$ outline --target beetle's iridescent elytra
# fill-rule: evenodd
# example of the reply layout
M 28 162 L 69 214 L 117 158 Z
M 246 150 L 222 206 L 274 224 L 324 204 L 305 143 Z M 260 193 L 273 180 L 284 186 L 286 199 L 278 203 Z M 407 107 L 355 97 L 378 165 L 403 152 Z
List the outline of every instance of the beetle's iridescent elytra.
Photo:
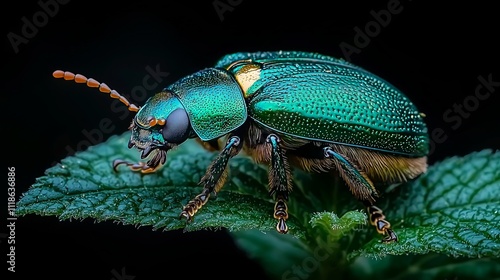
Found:
M 180 210 L 180 216 L 190 221 L 208 200 L 211 194 L 219 192 L 225 183 L 228 161 L 243 150 L 258 163 L 269 164 L 269 192 L 275 200 L 273 216 L 277 221 L 276 230 L 281 233 L 288 233 L 287 220 L 289 216 L 287 203 L 292 186 L 291 167 L 313 172 L 334 172 L 342 178 L 354 196 L 366 205 L 370 223 L 384 236 L 383 242 L 397 241 L 397 237 L 383 213 L 375 204 L 378 193 L 374 183 L 391 184 L 413 179 L 426 171 L 429 140 L 423 115 L 405 95 L 385 80 L 361 68 L 343 60 L 315 53 L 288 51 L 273 52 L 235 53 L 222 57 L 214 67 L 201 70 L 174 83 L 152 97 L 140 108 L 104 84 L 70 72 L 54 71 L 54 77 L 84 83 L 118 99 L 132 111 L 137 112 L 130 126 L 131 134 L 129 148 L 135 147 L 141 151 L 141 158 L 148 161 L 135 163 L 119 160 L 112 162 L 115 169 L 122 164 L 134 171 L 152 174 L 165 163 L 167 151 L 181 144 L 189 138 L 195 138 L 207 149 L 220 151 L 200 181 L 204 189 Z

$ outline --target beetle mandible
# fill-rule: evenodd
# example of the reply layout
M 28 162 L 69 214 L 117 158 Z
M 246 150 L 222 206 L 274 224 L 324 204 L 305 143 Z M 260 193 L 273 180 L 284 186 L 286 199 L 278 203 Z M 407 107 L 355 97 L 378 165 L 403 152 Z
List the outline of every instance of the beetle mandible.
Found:
M 277 220 L 276 231 L 287 234 L 288 207 L 287 202 L 292 186 L 291 166 L 315 172 L 336 172 L 345 182 L 352 194 L 366 206 L 370 222 L 380 234 L 385 235 L 382 242 L 395 242 L 398 238 L 382 211 L 374 204 L 379 194 L 374 183 L 398 183 L 415 178 L 426 171 L 429 140 L 424 116 L 406 96 L 391 84 L 379 77 L 349 62 L 317 53 L 290 51 L 235 53 L 224 56 L 214 66 L 184 77 L 148 99 L 143 107 L 136 106 L 105 84 L 78 74 L 57 70 L 52 76 L 95 87 L 124 103 L 130 111 L 137 112 L 130 126 L 131 136 L 128 146 L 137 148 L 146 162 L 135 163 L 117 159 L 113 163 L 114 169 L 123 164 L 132 170 L 144 173 L 156 172 L 165 162 L 167 151 L 181 144 L 189 138 L 196 138 L 206 149 L 220 151 L 200 180 L 203 190 L 182 208 L 180 216 L 190 222 L 212 194 L 219 192 L 224 185 L 228 170 L 227 162 L 242 150 L 257 162 L 269 165 L 269 193 L 275 199 L 274 216 Z

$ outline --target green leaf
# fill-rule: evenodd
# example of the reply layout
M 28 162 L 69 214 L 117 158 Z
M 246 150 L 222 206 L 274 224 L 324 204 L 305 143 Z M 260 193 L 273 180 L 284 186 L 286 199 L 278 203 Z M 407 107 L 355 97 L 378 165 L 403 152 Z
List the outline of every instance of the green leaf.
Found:
M 347 233 L 356 229 L 362 225 L 366 225 L 367 217 L 365 213 L 358 211 L 349 211 L 340 218 L 334 213 L 330 212 L 321 212 L 315 213 L 311 219 L 310 223 L 313 228 L 319 228 L 323 231 L 325 231 L 327 235 L 329 235 L 332 240 L 338 240 L 342 237 Z
M 256 230 L 230 232 L 237 246 L 246 252 L 248 257 L 255 260 L 259 263 L 272 279 L 294 279 L 289 275 L 293 275 L 294 268 L 302 265 L 303 261 L 313 258 L 313 252 L 299 239 L 291 235 L 285 235 L 274 232 L 263 232 Z
M 311 229 L 317 229 L 308 235 L 310 239 L 297 238 L 286 235 L 280 235 L 276 233 L 264 233 L 257 231 L 237 231 L 231 233 L 237 245 L 243 250 L 247 252 L 249 257 L 260 263 L 273 279 L 285 279 L 306 278 L 315 279 L 327 277 L 334 271 L 339 271 L 347 268 L 345 261 L 339 258 L 344 257 L 342 248 L 345 244 L 341 240 L 361 225 L 366 224 L 367 215 L 359 211 L 349 211 L 340 218 L 332 212 L 322 212 L 314 213 L 310 221 Z
M 459 258 L 449 257 L 435 253 L 429 253 L 423 255 L 393 256 L 387 256 L 381 259 L 377 259 L 362 257 L 357 258 L 351 265 L 351 274 L 345 278 L 362 280 L 381 279 L 393 280 L 400 279 L 410 280 L 431 279 L 439 280 L 446 279 L 499 279 L 500 273 L 500 259 L 480 258 Z
M 267 193 L 267 169 L 254 163 L 250 158 L 239 156 L 230 161 L 230 173 L 226 185 L 216 197 L 212 196 L 208 202 L 196 215 L 193 221 L 186 226 L 186 222 L 178 218 L 183 206 L 202 191 L 202 187 L 197 184 L 216 154 L 205 151 L 193 140 L 183 144 L 177 149 L 168 153 L 166 165 L 160 170 L 152 174 L 140 174 L 121 167 L 118 172 L 114 172 L 111 164 L 113 160 L 119 158 L 132 161 L 139 161 L 139 151 L 127 149 L 127 145 L 130 134 L 128 132 L 118 136 L 113 136 L 104 143 L 95 146 L 62 160 L 60 164 L 48 169 L 22 196 L 17 205 L 16 214 L 20 216 L 30 214 L 57 216 L 61 219 L 75 219 L 92 218 L 98 221 L 111 220 L 139 226 L 151 226 L 155 229 L 170 230 L 184 228 L 188 231 L 210 228 L 226 228 L 231 231 L 249 229 L 258 229 L 264 231 L 275 230 L 276 221 L 273 217 L 274 203 Z M 302 236 L 303 230 L 292 216 L 288 222 L 291 234 Z
M 57 216 L 61 219 L 77 219 L 92 218 L 98 221 L 109 220 L 167 230 L 184 228 L 189 231 L 224 227 L 231 231 L 237 243 L 252 257 L 258 260 L 272 277 L 282 279 L 331 279 L 334 275 L 364 279 L 375 277 L 394 279 L 438 279 L 458 276 L 468 278 L 487 277 L 499 274 L 500 254 L 500 152 L 487 150 L 460 157 L 453 157 L 431 166 L 426 174 L 387 193 L 378 202 L 399 237 L 399 243 L 383 244 L 380 237 L 372 226 L 367 226 L 365 213 L 357 211 L 361 206 L 341 180 L 333 174 L 312 174 L 294 169 L 294 188 L 288 204 L 290 217 L 288 223 L 290 234 L 282 235 L 275 232 L 276 221 L 273 217 L 274 201 L 269 197 L 267 166 L 256 164 L 249 158 L 240 154 L 229 162 L 230 173 L 225 187 L 198 212 L 193 222 L 188 224 L 177 218 L 184 204 L 201 192 L 199 181 L 216 155 L 203 149 L 193 141 L 189 141 L 168 154 L 167 162 L 163 168 L 154 174 L 140 174 L 121 167 L 119 172 L 113 172 L 111 162 L 118 158 L 139 162 L 139 152 L 127 148 L 129 132 L 112 137 L 106 142 L 62 160 L 61 164 L 52 167 L 30 187 L 17 204 L 16 214 L 20 216 L 30 214 Z
M 399 237 L 399 243 L 384 244 L 375 239 L 368 243 L 361 249 L 354 252 L 349 257 L 363 256 L 378 258 L 387 255 L 424 254 L 433 252 L 454 257 L 467 257 L 472 258 L 491 257 L 496 258 L 500 257 L 500 151 L 485 150 L 480 152 L 476 152 L 463 157 L 453 157 L 436 164 L 429 168 L 428 172 L 414 181 L 401 187 L 390 197 L 392 208 L 385 210 L 386 215 L 393 222 L 393 226 Z
M 500 260 L 498 256 L 498 213 L 496 209 L 500 195 L 499 153 L 487 150 L 462 157 L 453 157 L 430 167 L 428 172 L 413 182 L 401 185 L 393 191 L 384 194 L 378 205 L 383 209 L 401 239 L 395 244 L 380 243 L 382 237 L 369 225 L 365 226 L 366 218 L 364 212 L 356 211 L 356 200 L 338 184 L 326 179 L 325 175 L 313 175 L 295 172 L 295 188 L 291 197 L 300 200 L 301 206 L 310 211 L 306 236 L 299 239 L 288 239 L 282 236 L 257 232 L 238 231 L 232 233 L 239 246 L 264 267 L 272 279 L 330 279 L 337 277 L 348 279 L 372 279 L 376 278 L 393 279 L 494 279 L 500 275 Z M 478 224 L 479 237 L 484 236 L 480 230 L 488 226 L 484 243 L 469 247 L 468 254 L 459 253 L 453 243 L 462 244 L 461 235 L 463 229 L 448 226 Z M 454 233 L 446 240 L 449 244 L 441 244 L 443 238 L 435 238 L 444 232 Z M 325 212 L 316 212 L 320 209 L 333 209 Z M 451 247 L 451 251 L 437 250 Z M 428 220 L 427 224 L 416 222 Z M 338 219 L 338 212 L 344 214 Z M 420 232 L 426 236 L 414 235 Z M 442 226 L 441 231 L 434 229 Z

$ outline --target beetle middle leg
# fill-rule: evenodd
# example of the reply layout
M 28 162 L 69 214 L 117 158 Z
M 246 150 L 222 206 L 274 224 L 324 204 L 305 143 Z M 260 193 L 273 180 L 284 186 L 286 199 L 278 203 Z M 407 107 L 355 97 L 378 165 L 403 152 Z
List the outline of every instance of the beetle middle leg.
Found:
M 200 184 L 203 185 L 203 191 L 187 203 L 184 207 L 179 217 L 182 218 L 186 218 L 188 222 L 192 220 L 197 211 L 199 211 L 208 200 L 212 192 L 213 193 L 217 193 L 223 186 L 227 177 L 227 164 L 230 158 L 231 158 L 239 153 L 242 147 L 240 137 L 232 135 L 227 141 L 225 146 L 208 168 L 205 174 L 200 181 Z
M 288 218 L 288 210 L 286 202 L 288 198 L 289 191 L 291 190 L 290 171 L 287 160 L 284 154 L 284 150 L 281 149 L 279 144 L 280 140 L 278 136 L 274 134 L 267 135 L 266 143 L 271 147 L 271 163 L 269 175 L 270 187 L 270 195 L 274 195 L 276 203 L 274 209 L 274 218 L 278 219 L 278 222 L 276 226 L 277 231 L 281 233 L 288 233 L 288 227 L 285 222 Z
M 358 199 L 364 203 L 367 208 L 370 223 L 375 226 L 378 232 L 386 236 L 383 240 L 384 243 L 393 242 L 398 240 L 397 236 L 391 228 L 390 223 L 386 220 L 382 210 L 374 205 L 377 192 L 371 180 L 358 168 L 344 156 L 336 152 L 330 147 L 323 147 L 324 157 L 332 159 L 342 178 L 345 180 L 351 191 Z

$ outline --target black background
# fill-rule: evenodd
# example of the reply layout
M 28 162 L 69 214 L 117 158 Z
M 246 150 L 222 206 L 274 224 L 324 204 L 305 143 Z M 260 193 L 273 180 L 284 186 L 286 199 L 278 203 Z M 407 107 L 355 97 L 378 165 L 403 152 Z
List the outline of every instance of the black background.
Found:
M 25 1 L 3 9 L 4 59 L 2 65 L 2 98 L 4 153 L 5 164 L 16 168 L 17 198 L 22 194 L 46 169 L 78 148 L 87 138 L 81 131 L 97 129 L 102 118 L 110 118 L 115 130 L 103 134 L 101 141 L 126 130 L 132 117 L 111 110 L 111 100 L 94 89 L 52 78 L 52 70 L 61 69 L 81 73 L 105 83 L 125 95 L 129 95 L 134 87 L 142 85 L 146 66 L 170 73 L 150 95 L 178 79 L 213 64 L 224 54 L 241 51 L 288 50 L 314 51 L 333 56 L 347 58 L 340 48 L 341 42 L 360 47 L 360 52 L 351 55 L 349 60 L 388 80 L 408 95 L 422 112 L 426 113 L 430 133 L 442 132 L 429 159 L 431 164 L 452 155 L 462 155 L 486 148 L 499 148 L 498 110 L 500 86 L 467 115 L 449 114 L 455 117 L 453 121 L 445 119 L 442 114 L 467 100 L 469 108 L 474 105 L 474 94 L 480 75 L 500 82 L 497 10 L 492 5 L 475 1 L 466 5 L 426 3 L 422 1 L 401 1 L 398 15 L 393 13 L 388 24 L 373 32 L 369 43 L 363 46 L 355 43 L 355 26 L 363 30 L 374 18 L 370 11 L 384 10 L 391 1 L 332 1 L 327 4 L 315 1 L 296 2 L 288 1 L 228 1 L 235 7 L 219 16 L 211 1 L 178 3 L 145 1 L 104 5 L 104 1 L 72 1 L 59 6 L 59 11 L 49 18 L 26 43 L 19 44 L 17 54 L 8 38 L 9 31 L 22 36 L 23 16 L 33 23 L 33 15 L 42 9 L 36 1 Z M 156 232 L 147 227 L 138 229 L 109 222 L 95 223 L 91 220 L 77 221 L 59 221 L 54 217 L 30 216 L 18 218 L 16 225 L 16 276 L 26 276 L 29 272 L 37 278 L 48 277 L 55 279 L 113 279 L 112 269 L 120 273 L 122 268 L 136 279 L 152 279 L 171 278 L 174 271 L 181 275 L 227 277 L 251 276 L 264 278 L 262 270 L 234 245 L 227 232 Z M 6 239 L 2 238 L 2 260 L 7 253 Z M 0 233 L 8 232 L 4 226 Z

